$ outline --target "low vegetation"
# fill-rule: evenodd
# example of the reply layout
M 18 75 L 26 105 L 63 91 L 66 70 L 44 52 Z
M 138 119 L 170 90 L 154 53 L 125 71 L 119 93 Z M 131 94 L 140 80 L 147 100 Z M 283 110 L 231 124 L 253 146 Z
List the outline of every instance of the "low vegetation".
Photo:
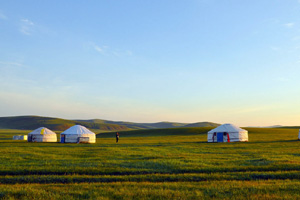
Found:
M 28 133 L 30 131 L 18 130 L 0 130 L 0 199 L 204 199 L 235 199 L 295 199 L 300 198 L 300 167 L 300 156 L 298 136 L 298 129 L 270 128 L 249 128 L 249 142 L 241 143 L 207 143 L 207 131 L 212 128 L 176 128 L 169 129 L 143 130 L 120 132 L 120 139 L 118 144 L 115 143 L 115 132 L 110 132 L 97 134 L 97 144 L 28 143 L 24 141 L 11 141 L 12 135 Z

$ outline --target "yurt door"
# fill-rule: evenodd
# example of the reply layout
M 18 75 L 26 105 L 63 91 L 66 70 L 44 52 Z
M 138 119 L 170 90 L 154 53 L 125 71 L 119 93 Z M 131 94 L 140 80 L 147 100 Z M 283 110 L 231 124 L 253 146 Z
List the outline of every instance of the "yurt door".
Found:
M 32 142 L 32 135 L 28 135 L 28 139 L 27 137 L 28 142 Z
M 61 143 L 65 143 L 65 135 L 63 133 L 61 136 Z
M 217 135 L 217 142 L 223 142 L 223 132 L 218 132 Z

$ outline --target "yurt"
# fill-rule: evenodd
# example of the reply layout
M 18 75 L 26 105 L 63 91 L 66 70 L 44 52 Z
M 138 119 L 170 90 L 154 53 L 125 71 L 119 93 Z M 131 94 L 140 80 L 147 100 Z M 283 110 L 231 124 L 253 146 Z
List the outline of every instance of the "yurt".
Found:
M 41 128 L 36 129 L 28 134 L 27 141 L 30 142 L 57 142 L 57 137 L 56 133 L 52 131 L 47 128 L 43 127 L 39 127 Z
M 213 129 L 208 132 L 207 139 L 208 142 L 247 142 L 248 140 L 248 131 L 240 128 L 232 124 L 223 124 L 214 129 Z
M 27 135 L 14 135 L 13 138 L 13 140 L 27 140 Z
M 95 143 L 96 141 L 96 137 L 95 133 L 94 133 L 85 127 L 80 125 L 75 125 L 73 126 L 61 133 L 61 143 Z
M 298 140 L 300 140 L 300 131 L 299 129 Z

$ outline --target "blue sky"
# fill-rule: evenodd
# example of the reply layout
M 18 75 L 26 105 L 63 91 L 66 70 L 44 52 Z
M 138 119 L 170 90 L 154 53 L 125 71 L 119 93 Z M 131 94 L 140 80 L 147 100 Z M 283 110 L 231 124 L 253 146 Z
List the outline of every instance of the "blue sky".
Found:
M 98 1 L 94 0 L 84 1 L 42 1 L 0 1 L 0 116 L 31 115 L 51 116 L 72 119 L 89 119 L 94 118 L 140 122 L 174 121 L 179 122 L 190 122 L 209 121 L 221 123 L 230 122 L 241 126 L 290 125 L 300 125 L 300 36 L 300 0 L 254 0 L 250 1 L 228 0 L 195 0 L 181 1 L 177 0 L 151 1 L 130 0 L 126 1 Z

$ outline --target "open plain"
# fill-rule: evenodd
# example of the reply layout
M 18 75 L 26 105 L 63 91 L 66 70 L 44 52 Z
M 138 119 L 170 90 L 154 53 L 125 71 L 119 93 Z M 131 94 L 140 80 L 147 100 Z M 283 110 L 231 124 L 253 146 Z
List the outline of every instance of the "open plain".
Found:
M 246 128 L 249 132 L 249 142 L 239 143 L 207 143 L 207 131 L 212 128 L 177 128 L 173 129 L 161 129 L 120 132 L 120 140 L 118 144 L 115 143 L 115 133 L 102 133 L 97 135 L 97 144 L 28 143 L 23 141 L 13 141 L 12 136 L 16 134 L 25 134 L 30 131 L 18 130 L 0 130 L 0 199 L 144 199 L 235 199 L 293 199 L 300 198 L 300 152 L 299 147 L 300 143 L 297 139 L 298 129 L 294 128 L 287 129 L 281 128 Z

